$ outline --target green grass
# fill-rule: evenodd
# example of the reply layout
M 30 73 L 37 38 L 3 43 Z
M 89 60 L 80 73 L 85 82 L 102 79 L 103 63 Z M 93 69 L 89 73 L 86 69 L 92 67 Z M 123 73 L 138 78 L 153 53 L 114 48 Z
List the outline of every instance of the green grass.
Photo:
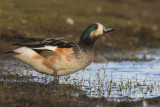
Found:
M 109 1 L 111 0 L 105 1 L 106 0 L 92 2 L 91 0 L 79 1 L 75 2 L 74 0 L 70 0 L 66 2 L 65 0 L 59 1 L 55 0 L 51 1 L 49 0 L 45 1 L 39 0 L 41 1 L 30 1 L 32 0 L 27 1 L 13 0 L 15 1 L 9 0 L 6 1 L 1 1 L 1 5 L 0 7 L 1 13 L 0 17 L 2 26 L 14 28 L 16 27 L 24 30 L 28 30 L 34 32 L 44 33 L 42 28 L 40 27 L 42 27 L 50 29 L 52 30 L 47 32 L 50 33 L 58 32 L 58 34 L 73 33 L 77 33 L 76 34 L 83 31 L 86 26 L 94 22 L 99 22 L 105 24 L 103 25 L 112 26 L 120 26 L 118 27 L 128 26 L 128 22 L 136 26 L 140 24 L 145 25 L 143 26 L 147 26 L 151 23 L 142 22 L 140 21 L 145 20 L 149 17 L 147 17 L 145 19 L 141 19 L 140 14 L 143 14 L 138 10 L 143 9 L 139 6 L 149 6 L 149 8 L 159 7 L 158 6 L 158 1 L 152 5 L 148 3 L 144 2 L 130 3 L 132 1 L 118 2 L 120 3 Z M 65 23 L 65 19 L 70 16 L 75 21 L 75 25 L 71 26 Z M 95 8 L 100 7 L 102 11 L 101 12 L 97 12 Z M 157 14 L 153 13 L 149 13 L 155 18 Z M 152 8 L 150 11 L 147 7 L 148 12 L 153 11 Z M 63 30 L 65 32 L 62 32 L 62 28 Z M 135 7 L 135 5 L 139 5 Z
M 95 48 L 102 51 L 108 51 L 105 49 L 111 50 L 134 49 L 148 47 L 152 47 L 157 48 L 160 44 L 159 40 L 160 36 L 159 37 L 160 30 L 158 30 L 160 23 L 158 18 L 160 17 L 158 13 L 160 1 L 158 0 L 151 1 L 141 0 L 142 1 L 136 0 L 135 1 L 129 0 L 104 0 L 98 1 L 84 0 L 80 1 L 68 0 L 69 1 L 61 0 L 62 1 L 56 0 L 50 0 L 42 1 L 44 0 L 35 1 L 31 0 L 27 1 L 15 0 L 9 0 L 3 1 L 1 0 L 0 3 L 0 36 L 2 44 L 5 44 L 0 48 L 7 47 L 11 47 L 3 41 L 12 41 L 10 37 L 54 37 L 52 38 L 59 37 L 64 37 L 72 40 L 78 42 L 81 35 L 85 28 L 89 25 L 94 22 L 99 22 L 108 27 L 113 27 L 117 30 L 104 36 L 97 41 Z M 66 19 L 69 17 L 74 20 L 74 25 L 69 25 L 71 24 L 66 23 Z

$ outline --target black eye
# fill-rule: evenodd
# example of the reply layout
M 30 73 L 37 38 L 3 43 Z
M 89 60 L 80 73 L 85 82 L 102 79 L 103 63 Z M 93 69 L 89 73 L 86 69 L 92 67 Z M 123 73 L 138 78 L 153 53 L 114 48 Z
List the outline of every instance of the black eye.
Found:
M 95 29 L 98 29 L 98 25 L 96 23 L 95 25 Z

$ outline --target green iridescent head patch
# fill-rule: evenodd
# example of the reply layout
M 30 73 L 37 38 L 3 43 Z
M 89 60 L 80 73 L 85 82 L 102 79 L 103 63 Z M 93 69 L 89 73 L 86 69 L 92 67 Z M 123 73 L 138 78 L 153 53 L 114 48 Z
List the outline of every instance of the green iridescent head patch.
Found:
M 95 24 L 91 24 L 93 25 L 88 26 L 86 30 L 82 33 L 81 39 L 83 39 L 83 40 L 87 38 L 91 32 L 97 28 L 97 25 Z

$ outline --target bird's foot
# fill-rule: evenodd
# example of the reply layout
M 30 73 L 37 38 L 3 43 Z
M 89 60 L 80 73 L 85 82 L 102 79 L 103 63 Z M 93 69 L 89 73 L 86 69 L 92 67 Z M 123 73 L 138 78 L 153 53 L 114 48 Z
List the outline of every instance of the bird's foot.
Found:
M 56 79 L 54 79 L 52 83 L 55 85 L 58 85 L 59 83 L 60 82 Z

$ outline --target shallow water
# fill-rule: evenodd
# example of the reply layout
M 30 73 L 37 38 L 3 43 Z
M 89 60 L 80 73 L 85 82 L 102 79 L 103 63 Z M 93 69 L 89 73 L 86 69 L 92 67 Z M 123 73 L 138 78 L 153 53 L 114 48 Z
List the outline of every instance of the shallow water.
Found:
M 67 84 L 72 84 L 81 88 L 90 97 L 105 97 L 109 100 L 123 101 L 124 100 L 136 100 L 148 98 L 152 98 L 160 96 L 160 64 L 159 57 L 155 57 L 154 60 L 150 61 L 138 61 L 140 62 L 132 61 L 126 61 L 116 62 L 110 61 L 106 63 L 93 63 L 85 69 L 73 74 L 66 76 L 64 76 L 60 77 L 60 83 Z M 11 74 L 28 75 L 32 75 L 34 78 L 30 80 L 34 82 L 36 82 L 35 81 L 47 83 L 52 81 L 52 76 L 42 74 L 38 73 L 32 69 L 27 65 L 15 59 L 1 59 L 0 61 L 1 65 L 0 67 L 1 71 L 6 71 L 8 70 Z M 77 94 L 73 94 L 74 97 Z M 5 74 L 6 72 L 2 73 Z M 0 80 L 3 81 L 3 79 Z M 152 57 L 154 56 L 153 54 Z M 13 81 L 15 80 L 10 80 Z
M 150 61 L 148 62 L 109 62 L 108 64 L 102 63 L 94 63 L 83 71 L 81 71 L 75 74 L 71 74 L 71 78 L 79 77 L 77 78 L 81 79 L 83 78 L 82 85 L 82 89 L 86 90 L 89 94 L 89 96 L 98 97 L 103 96 L 109 98 L 119 99 L 119 98 L 127 96 L 136 100 L 146 98 L 150 98 L 160 96 L 160 63 L 156 61 Z M 111 88 L 111 91 L 108 89 Z

